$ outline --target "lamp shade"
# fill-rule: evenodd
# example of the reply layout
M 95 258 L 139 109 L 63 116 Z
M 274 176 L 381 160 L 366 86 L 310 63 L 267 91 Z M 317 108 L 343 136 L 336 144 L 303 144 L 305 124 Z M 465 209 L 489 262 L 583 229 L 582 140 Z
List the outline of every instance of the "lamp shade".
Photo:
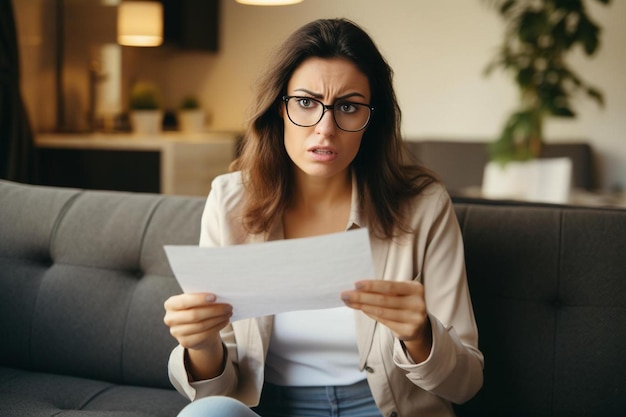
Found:
M 163 40 L 163 8 L 161 3 L 152 1 L 122 1 L 118 7 L 118 30 L 117 34 L 119 44 L 129 46 L 157 46 L 162 44 Z
M 269 6 L 275 6 L 295 4 L 302 2 L 304 0 L 235 0 L 239 3 L 248 5 Z

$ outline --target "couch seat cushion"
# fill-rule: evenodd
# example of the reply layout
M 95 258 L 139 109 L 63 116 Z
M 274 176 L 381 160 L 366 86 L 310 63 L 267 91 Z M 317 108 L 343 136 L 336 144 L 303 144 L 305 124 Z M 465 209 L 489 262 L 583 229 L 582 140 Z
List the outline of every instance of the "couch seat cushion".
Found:
M 92 417 L 174 417 L 189 402 L 174 390 L 113 384 L 105 382 L 68 376 L 33 372 L 4 367 L 0 367 L 0 415 L 6 417 L 27 417 L 72 416 L 77 411 L 89 411 L 88 415 Z

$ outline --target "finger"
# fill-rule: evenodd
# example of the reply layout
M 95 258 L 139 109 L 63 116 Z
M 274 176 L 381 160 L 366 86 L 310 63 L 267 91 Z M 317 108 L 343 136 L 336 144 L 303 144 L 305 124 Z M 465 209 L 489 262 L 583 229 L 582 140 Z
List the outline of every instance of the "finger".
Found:
M 178 325 L 198 323 L 217 317 L 232 314 L 233 309 L 230 304 L 218 303 L 220 304 L 214 304 L 204 305 L 197 307 L 193 307 L 182 310 L 167 310 L 164 319 L 165 324 L 170 327 Z
M 396 309 L 411 308 L 416 303 L 423 303 L 424 293 L 423 286 L 420 282 L 408 281 L 363 280 L 355 283 L 356 289 L 351 291 L 345 291 L 340 295 L 347 306 L 354 308 L 358 308 L 366 304 Z
M 378 294 L 363 293 L 356 291 L 343 293 L 342 297 L 345 303 L 348 307 L 362 311 L 375 320 L 380 321 L 390 320 L 399 323 L 409 323 L 420 324 L 424 319 L 427 314 L 426 304 L 422 297 L 416 296 L 386 296 Z
M 214 326 L 202 331 L 195 332 L 193 328 L 174 328 L 170 329 L 170 332 L 180 345 L 187 349 L 201 349 L 211 344 L 212 337 L 210 336 L 214 335 L 224 328 L 229 324 L 229 317 L 224 317 L 223 320 L 215 320 L 212 324 Z
M 363 306 L 360 310 L 370 318 L 382 324 L 388 328 L 401 340 L 411 340 L 421 333 L 421 329 L 428 325 L 428 317 L 425 309 L 422 311 L 400 310 L 394 309 L 387 309 L 369 306 Z
M 427 314 L 424 308 L 407 309 L 387 308 L 363 304 L 359 309 L 367 315 L 378 321 L 389 321 L 401 324 L 405 324 L 418 325 L 424 321 Z
M 215 316 L 203 321 L 184 323 L 175 325 L 170 328 L 170 333 L 176 338 L 185 337 L 200 334 L 207 334 L 217 332 L 227 325 L 232 314 L 228 313 L 220 316 Z
M 407 296 L 391 295 L 380 293 L 374 293 L 359 291 L 347 291 L 342 294 L 342 299 L 348 306 L 353 308 L 362 309 L 366 306 L 373 308 L 398 310 L 409 309 L 415 309 L 421 304 L 423 304 L 421 297 L 417 295 Z
M 165 301 L 164 306 L 166 310 L 183 310 L 208 304 L 209 303 L 213 303 L 216 299 L 216 295 L 209 293 L 184 293 L 173 296 L 169 298 Z
M 398 281 L 376 280 L 363 280 L 355 282 L 355 286 L 356 290 L 361 291 L 385 294 L 404 295 L 411 295 L 417 293 L 422 292 L 423 288 L 422 284 L 416 281 Z
M 371 306 L 377 308 L 391 308 L 395 307 L 398 308 L 397 304 L 398 304 L 402 301 L 396 296 L 391 296 L 383 294 L 377 293 L 373 293 L 358 291 L 348 293 L 349 300 L 352 305 L 357 305 L 361 307 L 367 306 Z

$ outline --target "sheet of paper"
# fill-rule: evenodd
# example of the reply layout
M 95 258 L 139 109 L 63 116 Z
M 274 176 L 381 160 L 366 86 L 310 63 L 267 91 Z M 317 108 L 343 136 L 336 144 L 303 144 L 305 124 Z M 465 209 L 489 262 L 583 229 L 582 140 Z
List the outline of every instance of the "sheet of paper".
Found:
M 310 238 L 293 239 L 224 247 L 207 248 L 195 246 L 165 246 L 165 250 L 174 274 L 184 292 L 210 292 L 218 295 L 218 300 L 233 305 L 232 321 L 290 311 L 331 308 L 344 305 L 340 298 L 340 293 L 345 290 L 354 289 L 354 281 L 374 278 L 373 262 L 367 229 L 356 230 Z

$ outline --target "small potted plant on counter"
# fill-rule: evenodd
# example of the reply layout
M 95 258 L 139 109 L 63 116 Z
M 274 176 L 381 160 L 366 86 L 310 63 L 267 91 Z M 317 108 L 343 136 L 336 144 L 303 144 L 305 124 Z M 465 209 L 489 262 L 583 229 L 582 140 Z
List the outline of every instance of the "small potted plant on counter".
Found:
M 129 106 L 130 112 L 130 120 L 132 131 L 138 134 L 157 134 L 161 132 L 162 128 L 163 113 L 161 107 L 158 89 L 154 84 L 147 82 L 137 82 L 131 89 Z
M 177 116 L 178 118 L 179 129 L 183 132 L 188 133 L 198 133 L 203 131 L 205 126 L 205 114 L 198 100 L 195 96 L 186 96 L 181 102 Z

